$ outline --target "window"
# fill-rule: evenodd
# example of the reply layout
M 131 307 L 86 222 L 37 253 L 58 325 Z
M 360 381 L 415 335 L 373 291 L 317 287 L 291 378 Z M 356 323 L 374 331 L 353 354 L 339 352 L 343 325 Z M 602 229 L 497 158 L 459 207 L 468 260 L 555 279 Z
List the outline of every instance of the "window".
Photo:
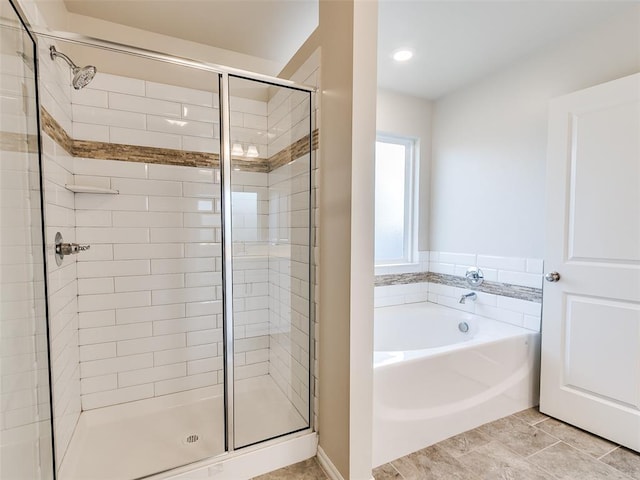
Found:
M 375 155 L 375 265 L 407 264 L 413 262 L 415 255 L 415 237 L 417 230 L 414 225 L 416 216 L 415 185 L 418 170 L 415 158 L 416 143 L 413 139 L 379 134 L 377 137 Z

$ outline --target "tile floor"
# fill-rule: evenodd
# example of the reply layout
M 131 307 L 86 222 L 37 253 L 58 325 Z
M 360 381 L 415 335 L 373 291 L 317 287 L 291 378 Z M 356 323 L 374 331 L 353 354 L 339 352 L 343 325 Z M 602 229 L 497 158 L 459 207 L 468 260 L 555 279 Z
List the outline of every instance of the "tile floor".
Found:
M 539 413 L 537 409 L 529 409 L 484 425 L 393 461 L 374 470 L 374 480 L 589 480 L 640 480 L 640 454 L 634 452 L 591 434 Z M 315 458 L 259 477 L 253 480 L 327 480 L 328 476 L 322 471 Z

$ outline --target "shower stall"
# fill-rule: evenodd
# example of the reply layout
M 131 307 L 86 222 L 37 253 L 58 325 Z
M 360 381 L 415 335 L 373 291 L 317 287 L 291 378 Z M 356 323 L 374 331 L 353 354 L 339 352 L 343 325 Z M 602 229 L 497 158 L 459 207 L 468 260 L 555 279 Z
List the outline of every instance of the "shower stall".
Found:
M 2 408 L 0 477 L 23 479 L 136 479 L 158 474 L 173 475 L 178 467 L 210 464 L 311 432 L 313 339 L 311 237 L 313 133 L 311 88 L 274 79 L 74 35 L 28 32 L 9 1 L 2 1 L 0 172 L 0 220 Z

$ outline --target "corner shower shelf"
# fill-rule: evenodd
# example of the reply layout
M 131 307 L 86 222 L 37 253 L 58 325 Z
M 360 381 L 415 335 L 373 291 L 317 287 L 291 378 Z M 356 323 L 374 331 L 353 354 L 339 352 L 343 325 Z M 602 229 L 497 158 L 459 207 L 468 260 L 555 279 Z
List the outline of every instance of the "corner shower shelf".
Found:
M 112 194 L 116 195 L 120 193 L 118 190 L 101 187 L 92 186 L 88 185 L 84 185 L 66 184 L 65 188 L 75 193 L 84 193 L 107 194 Z

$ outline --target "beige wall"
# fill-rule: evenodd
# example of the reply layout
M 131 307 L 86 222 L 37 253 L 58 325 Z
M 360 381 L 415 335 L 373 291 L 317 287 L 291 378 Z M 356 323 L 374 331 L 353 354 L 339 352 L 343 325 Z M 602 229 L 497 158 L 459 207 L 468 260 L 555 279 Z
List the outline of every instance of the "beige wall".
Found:
M 340 1 L 320 0 L 321 72 L 322 95 L 320 149 L 319 300 L 320 347 L 319 360 L 320 384 L 319 424 L 320 448 L 345 479 L 371 479 L 372 348 L 373 288 L 373 164 L 375 129 L 377 10 L 377 2 Z
M 308 38 L 283 68 L 277 76 L 284 79 L 292 79 L 292 77 L 298 70 L 316 51 L 320 46 L 320 31 L 317 27 Z

